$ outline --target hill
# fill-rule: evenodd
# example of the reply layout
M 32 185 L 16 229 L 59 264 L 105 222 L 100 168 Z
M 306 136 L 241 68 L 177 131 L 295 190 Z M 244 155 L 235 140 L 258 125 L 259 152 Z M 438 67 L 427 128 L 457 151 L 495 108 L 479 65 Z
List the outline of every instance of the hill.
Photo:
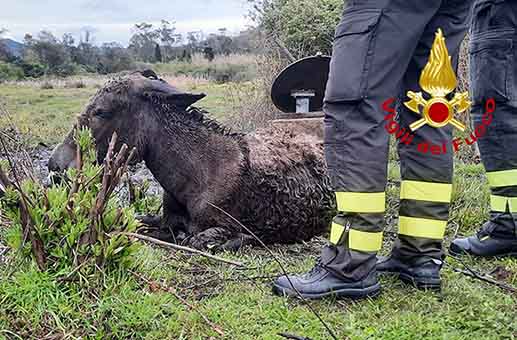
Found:
M 8 39 L 0 39 L 0 45 L 1 45 L 5 46 L 8 53 L 14 56 L 19 57 L 23 54 L 24 44 L 18 42 L 14 40 L 10 39 L 6 38 Z

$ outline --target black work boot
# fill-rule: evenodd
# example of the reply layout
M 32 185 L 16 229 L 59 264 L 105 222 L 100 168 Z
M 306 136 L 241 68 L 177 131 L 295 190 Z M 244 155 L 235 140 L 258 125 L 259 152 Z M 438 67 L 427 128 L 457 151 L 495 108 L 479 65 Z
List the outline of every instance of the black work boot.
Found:
M 273 292 L 278 295 L 285 296 L 298 297 L 297 290 L 302 297 L 309 299 L 321 299 L 326 297 L 347 298 L 358 299 L 377 296 L 381 290 L 381 286 L 377 279 L 376 271 L 372 270 L 364 279 L 357 281 L 351 281 L 343 279 L 331 273 L 323 264 L 318 263 L 313 269 L 306 273 L 301 275 L 285 275 L 278 278 L 273 284 Z
M 436 259 L 430 259 L 425 262 L 414 264 L 409 264 L 402 261 L 393 255 L 388 257 L 378 257 L 377 268 L 376 268 L 379 273 L 386 273 L 397 274 L 403 282 L 413 285 L 418 289 L 429 290 L 441 290 L 441 285 L 440 270 L 442 266 L 443 262 Z
M 450 255 L 461 255 L 468 254 L 483 257 L 501 257 L 510 256 L 517 257 L 517 239 L 494 238 L 494 237 L 488 235 L 482 236 L 478 234 L 464 238 L 454 239 L 450 246 Z
M 483 225 L 476 235 L 464 238 L 458 238 L 452 241 L 450 248 L 450 255 L 462 255 L 467 254 L 484 257 L 494 257 L 517 256 L 517 236 L 513 216 L 498 215 L 497 218 L 490 220 Z

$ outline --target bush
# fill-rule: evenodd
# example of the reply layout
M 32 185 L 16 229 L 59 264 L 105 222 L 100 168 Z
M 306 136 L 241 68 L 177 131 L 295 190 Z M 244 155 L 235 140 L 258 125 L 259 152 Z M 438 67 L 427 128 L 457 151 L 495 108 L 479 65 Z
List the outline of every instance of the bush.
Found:
M 46 80 L 42 82 L 40 86 L 40 89 L 45 90 L 54 89 L 54 86 L 52 82 L 48 80 Z
M 60 77 L 65 77 L 78 74 L 81 70 L 80 66 L 76 64 L 72 63 L 65 63 L 50 69 L 50 73 L 54 74 Z
M 152 68 L 159 73 L 168 73 L 177 76 L 189 76 L 191 77 L 212 80 L 218 83 L 240 82 L 253 80 L 256 76 L 257 72 L 254 60 L 251 56 L 241 55 L 232 55 L 224 57 L 218 56 L 211 63 L 199 55 L 195 55 L 192 62 L 179 61 L 168 63 L 147 64 L 143 63 L 137 64 L 138 69 Z
M 330 55 L 332 46 L 333 37 L 336 27 L 339 22 L 343 8 L 344 0 L 251 0 L 255 5 L 251 13 L 253 18 L 258 24 L 260 29 L 265 30 L 265 36 L 270 37 L 280 42 L 297 58 L 314 55 L 318 52 Z
M 65 82 L 64 87 L 65 88 L 85 88 L 87 87 L 86 83 L 82 80 L 71 80 L 73 81 L 69 81 Z
M 10 80 L 18 80 L 23 79 L 24 75 L 24 73 L 23 69 L 15 65 L 8 63 L 0 62 L 0 82 Z
M 24 259 L 33 259 L 41 270 L 52 274 L 67 275 L 77 274 L 80 279 L 115 270 L 135 267 L 133 257 L 138 246 L 120 232 L 134 232 L 138 225 L 132 208 L 120 208 L 117 199 L 110 196 L 127 167 L 127 148 L 114 155 L 109 153 L 103 166 L 96 164 L 96 154 L 91 135 L 88 130 L 77 131 L 76 140 L 78 148 L 79 169 L 70 169 L 67 173 L 68 180 L 59 185 L 46 188 L 41 184 L 29 179 L 23 181 L 20 186 L 12 182 L 6 184 L 5 174 L 2 170 L 0 178 L 7 189 L 4 196 L 0 201 L 0 209 L 9 222 L 10 227 L 6 238 L 9 245 Z M 107 173 L 117 173 L 114 176 Z
M 41 64 L 37 63 L 32 63 L 26 62 L 22 60 L 19 60 L 16 64 L 23 69 L 24 76 L 28 78 L 38 78 L 42 77 L 45 73 L 45 66 Z

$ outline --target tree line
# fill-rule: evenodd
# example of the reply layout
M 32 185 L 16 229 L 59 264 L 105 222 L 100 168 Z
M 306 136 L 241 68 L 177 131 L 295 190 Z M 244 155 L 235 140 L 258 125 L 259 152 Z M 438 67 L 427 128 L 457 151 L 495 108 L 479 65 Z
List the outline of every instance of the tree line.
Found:
M 100 45 L 95 44 L 94 32 L 90 29 L 84 29 L 78 41 L 72 34 L 66 33 L 60 38 L 56 37 L 52 32 L 44 30 L 35 35 L 26 34 L 23 43 L 23 51 L 20 55 L 14 54 L 5 43 L 0 42 L 0 79 L 12 79 L 28 77 L 35 78 L 45 75 L 65 76 L 87 72 L 103 74 L 113 73 L 136 68 L 138 62 L 155 63 L 177 61 L 191 62 L 193 53 L 202 53 L 208 61 L 212 61 L 216 55 L 228 55 L 234 53 L 247 53 L 252 52 L 252 30 L 244 31 L 240 35 L 231 37 L 224 28 L 215 33 L 206 35 L 201 31 L 195 31 L 184 34 L 178 33 L 173 22 L 163 20 L 158 24 L 142 22 L 134 25 L 128 47 L 124 47 L 118 42 L 104 43 Z M 7 31 L 0 28 L 0 37 Z

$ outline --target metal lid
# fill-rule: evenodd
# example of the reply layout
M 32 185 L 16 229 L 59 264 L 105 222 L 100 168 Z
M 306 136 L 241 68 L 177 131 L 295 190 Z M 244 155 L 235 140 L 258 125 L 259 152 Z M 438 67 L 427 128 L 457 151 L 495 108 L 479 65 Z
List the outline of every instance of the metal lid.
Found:
M 327 56 L 319 55 L 301 59 L 286 67 L 276 78 L 273 83 L 271 91 L 271 97 L 274 104 L 281 112 L 290 113 L 296 112 L 296 99 L 291 95 L 295 91 L 314 91 L 314 97 L 310 98 L 309 112 L 322 111 L 325 90 L 328 78 L 331 57 Z

